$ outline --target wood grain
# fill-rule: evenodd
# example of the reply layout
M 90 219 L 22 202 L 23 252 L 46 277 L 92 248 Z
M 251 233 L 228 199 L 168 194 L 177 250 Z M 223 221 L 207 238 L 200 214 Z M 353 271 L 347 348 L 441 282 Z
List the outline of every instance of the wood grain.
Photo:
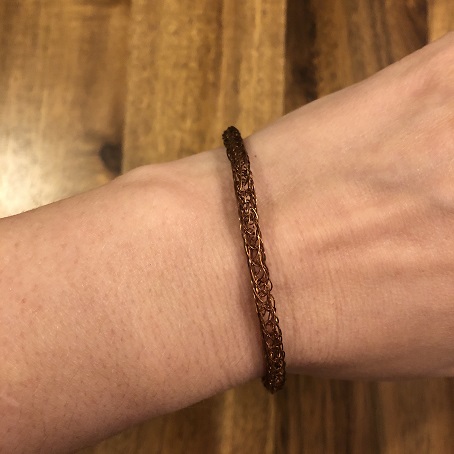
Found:
M 426 2 L 420 0 L 396 2 L 386 2 L 379 0 L 351 0 L 343 2 L 332 0 L 320 2 L 313 0 L 298 1 L 288 0 L 286 79 L 286 111 L 293 110 L 306 102 L 326 95 L 364 79 L 426 44 L 427 40 L 427 23 Z
M 428 0 L 428 19 L 429 41 L 432 41 L 439 38 L 450 31 L 454 30 L 454 2 L 451 0 Z
M 148 163 L 174 159 L 221 145 L 221 133 L 230 123 L 235 123 L 245 135 L 282 115 L 285 11 L 284 0 L 228 0 L 214 3 L 210 0 L 153 2 L 145 0 L 134 0 L 132 11 L 131 59 L 128 76 L 128 92 L 125 137 L 124 170 Z
M 123 123 L 125 74 L 127 54 L 127 32 L 129 13 L 127 2 L 38 0 L 25 0 L 18 2 L 8 0 L 0 3 L 0 135 L 0 215 L 5 216 L 36 207 L 105 183 L 114 176 L 104 166 L 97 154 L 103 143 L 121 144 Z

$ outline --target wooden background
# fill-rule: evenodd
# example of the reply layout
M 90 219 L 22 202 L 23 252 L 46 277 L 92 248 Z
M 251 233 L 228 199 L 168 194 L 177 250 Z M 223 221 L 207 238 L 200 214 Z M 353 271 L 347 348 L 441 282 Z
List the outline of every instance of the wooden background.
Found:
M 246 135 L 290 110 L 364 78 L 454 28 L 454 1 L 448 0 L 14 0 L 0 0 L 0 216 L 14 214 L 103 184 L 122 171 L 147 163 L 173 159 L 218 146 L 223 127 L 234 122 Z M 445 379 L 371 383 L 326 380 L 291 376 L 285 390 L 276 396 L 267 396 L 257 381 L 175 413 L 151 421 L 79 453 L 362 453 L 454 453 L 454 380 Z

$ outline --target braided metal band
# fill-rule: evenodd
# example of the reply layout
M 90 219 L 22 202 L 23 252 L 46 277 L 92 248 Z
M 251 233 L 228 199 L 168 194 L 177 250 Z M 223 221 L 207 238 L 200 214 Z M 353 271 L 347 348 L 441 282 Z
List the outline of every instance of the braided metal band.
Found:
M 227 155 L 231 163 L 241 231 L 248 262 L 256 309 L 260 323 L 264 347 L 266 368 L 265 374 L 262 378 L 263 385 L 273 394 L 284 386 L 285 380 L 285 354 L 282 341 L 282 334 L 276 314 L 275 300 L 271 293 L 272 285 L 269 276 L 261 233 L 258 223 L 258 216 L 255 190 L 251 171 L 249 158 L 240 133 L 235 127 L 231 126 L 223 133 L 223 140 L 227 151 Z

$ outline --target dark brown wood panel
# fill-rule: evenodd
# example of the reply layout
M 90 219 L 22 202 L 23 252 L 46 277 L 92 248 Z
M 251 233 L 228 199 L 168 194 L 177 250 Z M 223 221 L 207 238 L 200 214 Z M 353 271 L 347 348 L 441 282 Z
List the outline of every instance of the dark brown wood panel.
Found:
M 321 2 L 314 0 L 288 0 L 286 39 L 287 44 L 285 109 L 290 111 L 309 101 L 341 89 L 365 78 L 426 44 L 427 40 L 427 16 L 425 0 L 410 0 L 398 2 L 386 2 L 382 0 L 349 0 L 343 1 L 329 0 Z
M 5 0 L 0 3 L 0 166 L 0 215 L 4 216 L 33 208 L 105 183 L 114 176 L 105 167 L 97 153 L 104 143 L 121 146 L 124 115 L 125 75 L 127 56 L 127 33 L 129 10 L 128 1 L 104 2 L 95 1 L 25 0 L 21 1 Z

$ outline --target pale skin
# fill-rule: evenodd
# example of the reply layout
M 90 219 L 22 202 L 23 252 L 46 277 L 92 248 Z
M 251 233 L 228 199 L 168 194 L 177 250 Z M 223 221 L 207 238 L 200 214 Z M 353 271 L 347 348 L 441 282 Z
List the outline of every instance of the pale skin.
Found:
M 96 190 L 0 221 L 0 359 L 0 452 L 57 452 L 77 449 L 148 418 L 178 409 L 260 376 L 263 372 L 262 347 L 239 229 L 230 166 L 222 148 L 173 162 L 139 168 Z M 260 220 L 289 372 L 340 378 L 393 378 L 454 376 L 454 34 L 450 34 L 364 81 L 295 111 L 246 139 L 257 193 Z

